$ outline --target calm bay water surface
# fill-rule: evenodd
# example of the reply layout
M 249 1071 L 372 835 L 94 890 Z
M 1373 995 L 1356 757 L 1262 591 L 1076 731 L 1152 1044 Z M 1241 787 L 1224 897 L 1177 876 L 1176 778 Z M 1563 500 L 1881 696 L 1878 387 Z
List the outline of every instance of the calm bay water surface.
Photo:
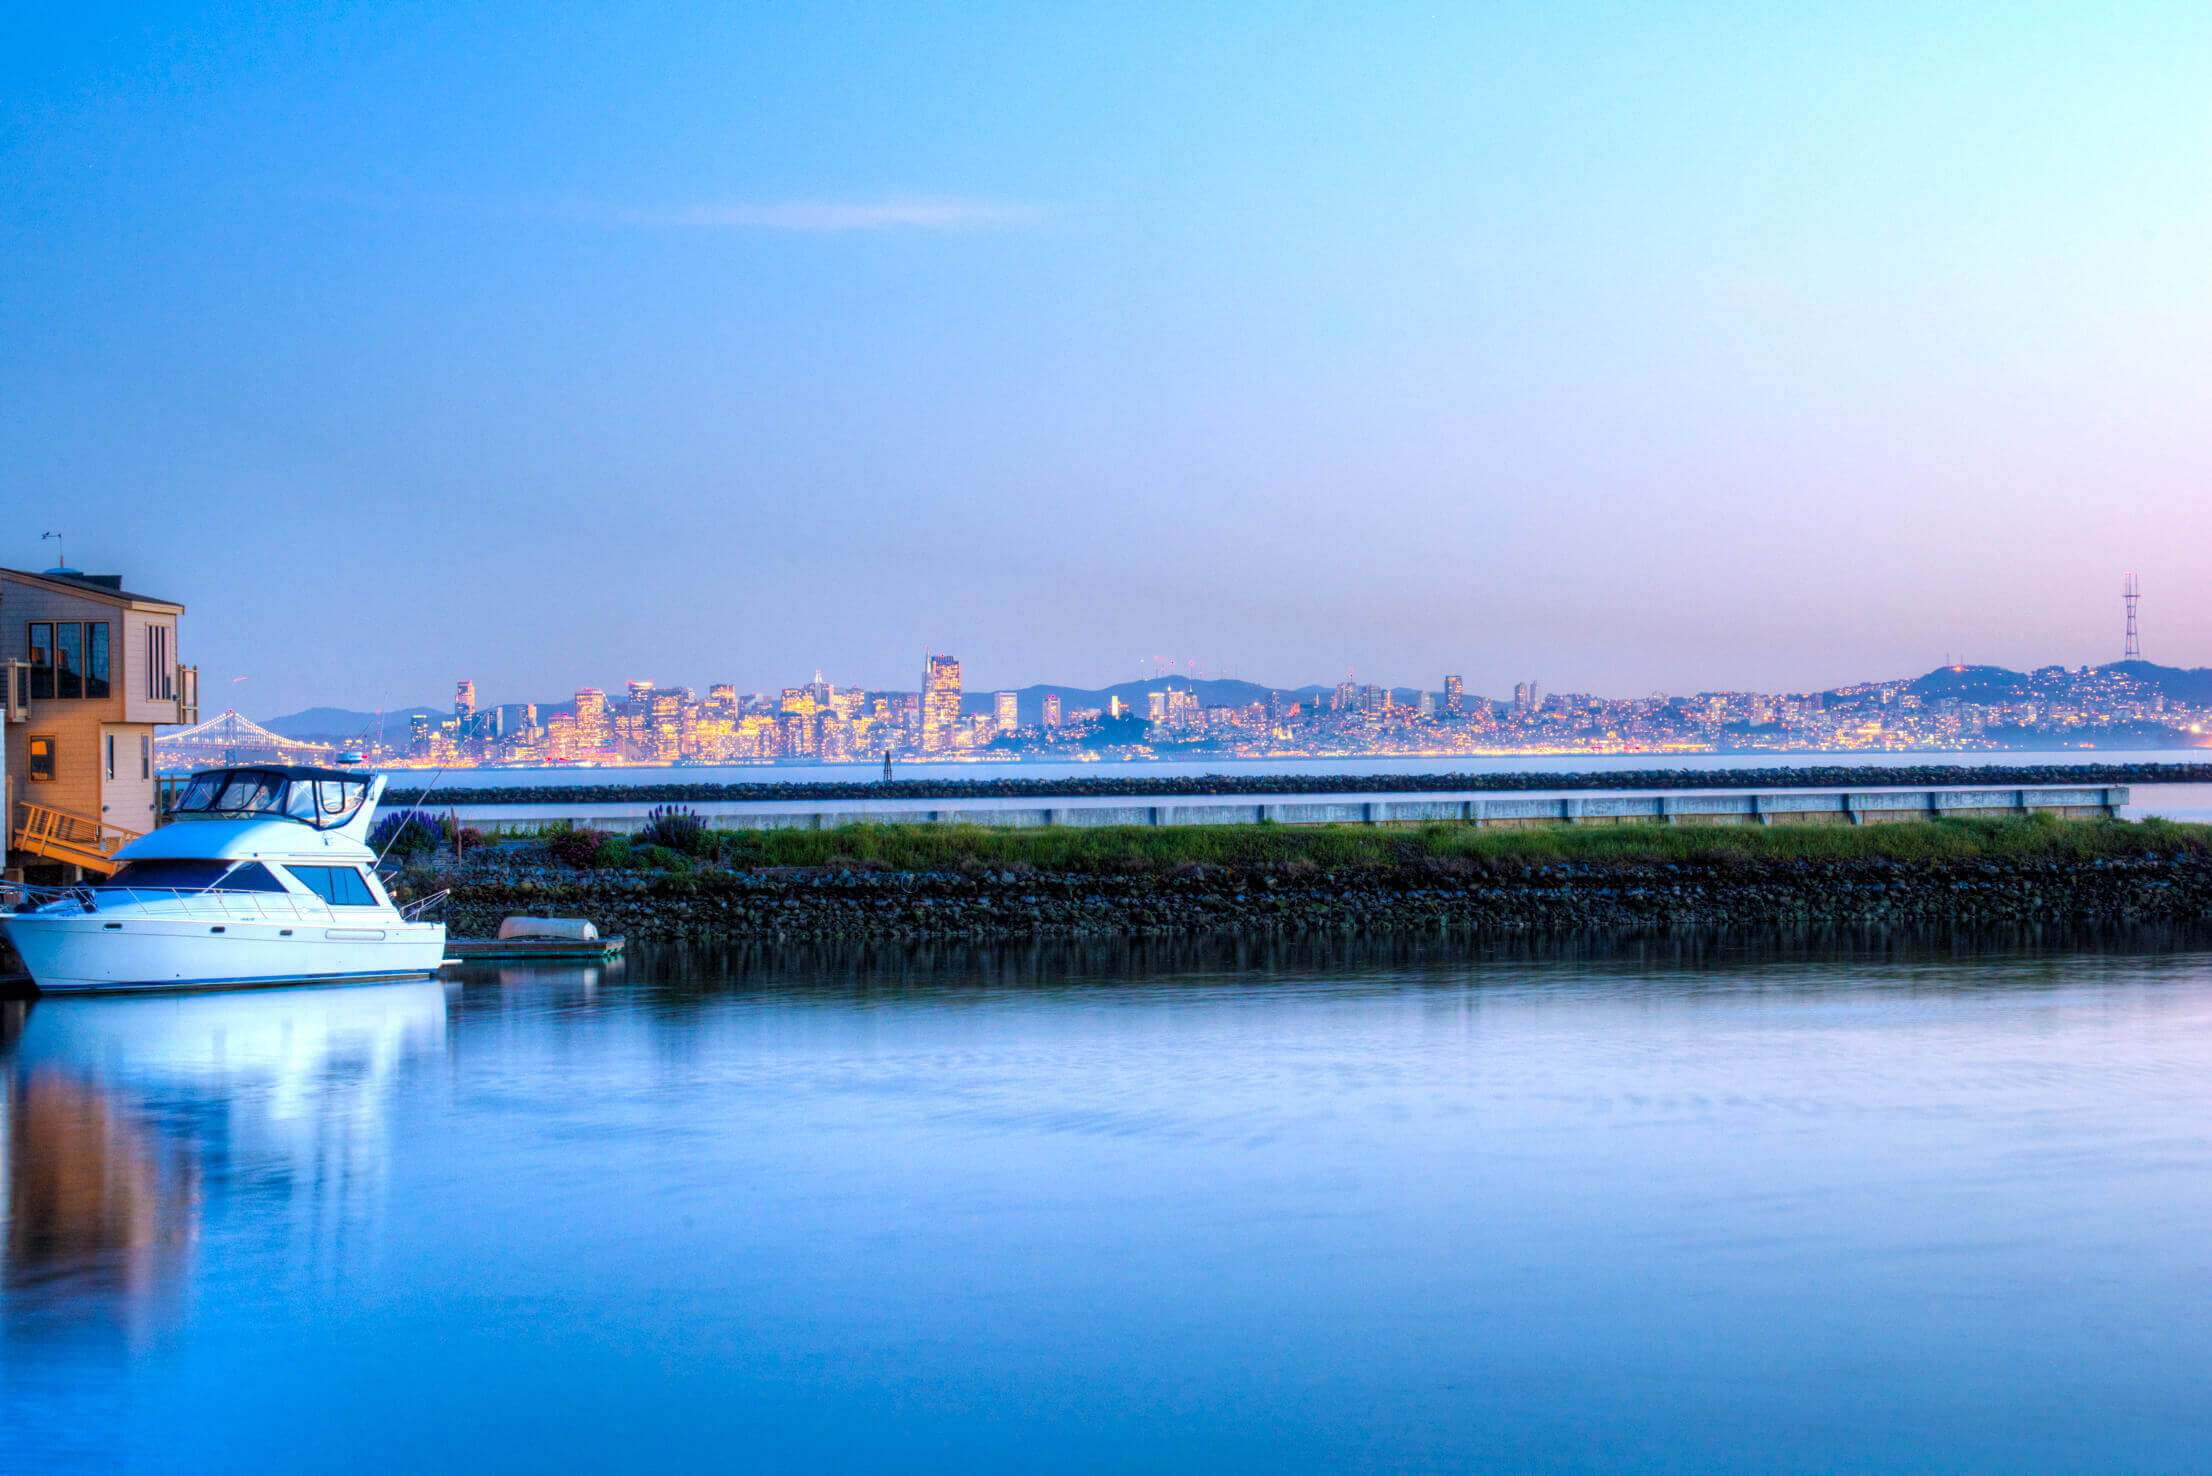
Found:
M 0 1469 L 180 1471 L 604 1470 L 2188 1470 L 2212 1447 L 2212 954 L 2201 937 L 2096 940 L 1649 949 L 1543 956 L 1456 944 L 1048 949 L 873 955 L 644 952 L 610 969 L 467 969 L 443 984 L 1 1005 Z

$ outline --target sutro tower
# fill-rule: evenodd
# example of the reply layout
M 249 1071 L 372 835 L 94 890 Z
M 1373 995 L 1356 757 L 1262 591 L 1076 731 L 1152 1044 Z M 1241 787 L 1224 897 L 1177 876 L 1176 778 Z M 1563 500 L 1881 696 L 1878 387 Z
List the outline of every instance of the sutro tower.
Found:
M 2138 576 L 2134 573 L 2127 573 L 2124 579 L 2123 592 L 2126 616 L 2124 652 L 2123 660 L 2140 660 L 2137 613 L 2140 593 Z

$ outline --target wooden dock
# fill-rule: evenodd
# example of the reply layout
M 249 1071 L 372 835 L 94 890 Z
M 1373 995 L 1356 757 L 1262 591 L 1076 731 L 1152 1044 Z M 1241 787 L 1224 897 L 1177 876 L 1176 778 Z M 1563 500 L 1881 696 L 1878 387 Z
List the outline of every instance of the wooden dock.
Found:
M 546 961 L 598 962 L 620 957 L 626 940 L 621 936 L 585 940 L 558 938 L 448 939 L 445 946 L 445 962 L 466 963 L 527 960 Z

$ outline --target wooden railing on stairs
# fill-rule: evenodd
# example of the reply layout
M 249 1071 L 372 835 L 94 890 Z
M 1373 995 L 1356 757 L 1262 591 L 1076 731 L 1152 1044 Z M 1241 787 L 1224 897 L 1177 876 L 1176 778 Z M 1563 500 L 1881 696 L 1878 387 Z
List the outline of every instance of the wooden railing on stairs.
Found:
M 64 811 L 25 802 L 18 805 L 18 816 L 11 843 L 13 850 L 49 860 L 73 864 L 109 876 L 118 868 L 114 853 L 141 833 Z

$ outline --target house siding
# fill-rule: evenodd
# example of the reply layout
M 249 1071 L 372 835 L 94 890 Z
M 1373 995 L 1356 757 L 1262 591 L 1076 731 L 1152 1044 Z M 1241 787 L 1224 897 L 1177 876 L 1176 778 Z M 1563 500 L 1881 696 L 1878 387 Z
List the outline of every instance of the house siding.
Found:
M 40 805 L 138 832 L 151 829 L 154 819 L 154 783 L 140 774 L 140 738 L 151 739 L 159 724 L 176 722 L 176 703 L 146 700 L 146 629 L 151 625 L 177 626 L 177 611 L 158 604 L 65 589 L 0 573 L 0 660 L 28 660 L 28 625 L 46 621 L 105 621 L 110 627 L 110 695 L 102 699 L 33 699 L 28 720 L 4 729 L 10 835 L 22 804 Z M 52 737 L 56 745 L 55 780 L 33 784 L 29 778 L 29 742 L 31 737 Z M 104 779 L 105 737 L 113 734 L 117 749 L 116 779 Z

